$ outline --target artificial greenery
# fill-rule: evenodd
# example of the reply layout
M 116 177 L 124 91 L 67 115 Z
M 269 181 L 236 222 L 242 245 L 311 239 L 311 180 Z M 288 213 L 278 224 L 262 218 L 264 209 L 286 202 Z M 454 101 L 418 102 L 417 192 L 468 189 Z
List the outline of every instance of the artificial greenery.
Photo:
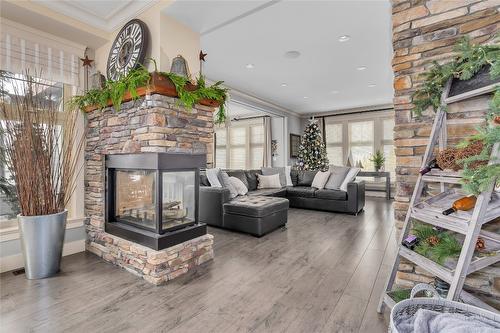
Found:
M 419 117 L 427 108 L 431 107 L 436 111 L 441 106 L 441 96 L 446 82 L 453 77 L 462 80 L 467 80 L 471 78 L 484 66 L 490 65 L 489 73 L 492 78 L 500 77 L 500 45 L 473 45 L 467 37 L 463 37 L 457 44 L 454 50 L 459 53 L 456 58 L 450 63 L 442 64 L 435 62 L 433 67 L 426 73 L 423 74 L 425 80 L 422 85 L 413 95 L 413 103 L 415 106 L 412 111 L 415 116 Z M 500 92 L 497 88 L 496 95 L 496 99 L 500 98 Z
M 413 114 L 420 117 L 427 108 L 432 107 L 435 111 L 440 107 L 446 111 L 441 104 L 441 96 L 446 82 L 453 77 L 462 80 L 467 80 L 473 77 L 483 66 L 489 66 L 490 77 L 494 80 L 500 77 L 500 45 L 474 45 L 470 43 L 469 39 L 464 37 L 456 46 L 455 50 L 458 54 L 454 61 L 442 65 L 435 63 L 428 73 L 424 74 L 426 80 L 419 89 L 413 95 L 413 101 L 414 105 Z M 495 119 L 500 118 L 500 85 L 498 85 L 494 93 L 487 116 L 487 123 L 478 129 L 477 134 L 470 136 L 460 143 L 459 147 L 465 147 L 477 141 L 482 141 L 483 148 L 480 154 L 458 161 L 463 164 L 462 181 L 462 188 L 466 193 L 477 195 L 485 190 L 495 182 L 500 173 L 500 166 L 497 162 L 491 164 L 479 163 L 489 161 L 494 144 L 500 141 L 500 126 L 495 125 Z
M 133 100 L 137 99 L 141 96 L 138 95 L 137 88 L 148 85 L 151 79 L 151 75 L 145 67 L 141 65 L 137 68 L 132 70 L 126 75 L 115 81 L 107 80 L 103 89 L 91 89 L 81 96 L 75 96 L 70 102 L 81 109 L 91 106 L 97 106 L 103 108 L 107 106 L 110 99 L 115 110 L 119 112 L 125 93 L 129 92 Z M 157 70 L 155 61 L 151 59 L 155 67 L 155 72 L 171 80 L 175 87 L 179 98 L 179 104 L 190 110 L 196 103 L 202 99 L 208 99 L 217 101 L 220 105 L 214 120 L 216 124 L 223 123 L 226 119 L 225 103 L 228 97 L 228 89 L 221 86 L 224 81 L 219 81 L 210 86 L 206 86 L 205 78 L 201 75 L 197 78 L 197 86 L 191 91 L 186 88 L 191 81 L 187 78 L 173 73 L 159 72 Z
M 379 150 L 378 150 L 371 156 L 370 161 L 374 163 L 375 170 L 378 171 L 383 167 L 386 160 L 386 159 L 383 153 Z
M 443 265 L 446 259 L 451 258 L 458 257 L 461 251 L 462 247 L 458 240 L 453 235 L 451 232 L 441 232 L 428 225 L 419 223 L 415 223 L 413 229 L 413 234 L 420 240 L 414 250 L 421 255 L 426 257 Z
M 406 299 L 409 299 L 411 294 L 411 289 L 397 289 L 390 292 L 390 297 L 397 303 Z

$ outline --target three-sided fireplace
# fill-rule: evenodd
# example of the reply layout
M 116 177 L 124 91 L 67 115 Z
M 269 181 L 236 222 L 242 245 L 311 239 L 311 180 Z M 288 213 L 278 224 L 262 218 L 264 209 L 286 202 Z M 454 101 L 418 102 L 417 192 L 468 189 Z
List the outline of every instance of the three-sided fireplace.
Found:
M 106 216 L 105 231 L 109 233 L 154 249 L 160 250 L 206 234 L 206 225 L 198 222 L 199 172 L 199 168 L 206 166 L 206 156 L 175 153 L 142 153 L 138 154 L 106 155 Z

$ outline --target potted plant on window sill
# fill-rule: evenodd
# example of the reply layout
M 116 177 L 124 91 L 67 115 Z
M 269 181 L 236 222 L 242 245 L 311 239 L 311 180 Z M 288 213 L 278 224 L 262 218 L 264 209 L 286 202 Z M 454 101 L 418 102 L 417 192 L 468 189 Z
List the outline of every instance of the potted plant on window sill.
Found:
M 21 85 L 9 74 L 1 71 L 0 78 L 3 87 L 8 87 L 12 89 L 1 89 L 0 113 L 4 119 L 0 124 L 3 143 L 0 147 L 0 158 L 14 178 L 20 212 L 18 219 L 19 230 L 26 275 L 27 279 L 38 279 L 52 276 L 59 272 L 68 213 L 66 207 L 73 192 L 78 172 L 78 162 L 83 146 L 84 130 L 79 131 L 76 125 L 78 114 L 77 109 L 61 110 L 61 103 L 49 93 L 51 87 L 42 84 L 31 76 L 26 75 L 26 81 Z

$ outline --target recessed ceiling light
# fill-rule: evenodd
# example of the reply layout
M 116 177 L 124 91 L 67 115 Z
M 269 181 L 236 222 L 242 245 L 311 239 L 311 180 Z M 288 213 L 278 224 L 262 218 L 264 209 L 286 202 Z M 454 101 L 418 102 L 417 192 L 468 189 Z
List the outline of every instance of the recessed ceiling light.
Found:
M 331 94 L 337 94 L 340 92 L 337 90 L 333 90 L 332 89 Z
M 338 40 L 340 41 L 338 42 L 345 42 L 349 40 L 350 40 L 350 36 L 348 35 L 344 35 L 340 36 Z
M 291 50 L 291 51 L 286 52 L 284 55 L 285 58 L 294 59 L 298 58 L 301 54 L 300 52 L 295 50 Z
M 283 87 L 286 87 L 287 85 L 287 83 L 281 83 L 282 88 Z
M 310 98 L 307 96 L 302 97 L 305 99 L 306 99 Z
M 368 68 L 365 66 L 360 66 L 356 68 L 358 69 L 356 70 L 361 71 L 365 70 Z
M 255 67 L 254 64 L 250 63 L 248 63 L 245 67 L 248 69 L 253 69 Z
M 369 86 L 371 88 L 376 86 L 376 84 L 368 84 L 368 88 Z

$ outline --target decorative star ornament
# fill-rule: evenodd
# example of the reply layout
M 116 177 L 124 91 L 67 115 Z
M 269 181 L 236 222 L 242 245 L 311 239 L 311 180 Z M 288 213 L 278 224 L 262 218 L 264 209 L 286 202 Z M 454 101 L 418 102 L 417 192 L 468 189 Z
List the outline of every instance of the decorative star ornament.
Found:
M 199 60 L 205 62 L 205 58 L 207 55 L 207 53 L 203 53 L 203 52 L 201 49 L 199 55 Z
M 83 62 L 82 66 L 84 67 L 88 67 L 92 66 L 92 62 L 94 62 L 94 60 L 89 59 L 87 54 L 86 56 L 85 54 L 85 58 L 81 58 L 79 59 Z

